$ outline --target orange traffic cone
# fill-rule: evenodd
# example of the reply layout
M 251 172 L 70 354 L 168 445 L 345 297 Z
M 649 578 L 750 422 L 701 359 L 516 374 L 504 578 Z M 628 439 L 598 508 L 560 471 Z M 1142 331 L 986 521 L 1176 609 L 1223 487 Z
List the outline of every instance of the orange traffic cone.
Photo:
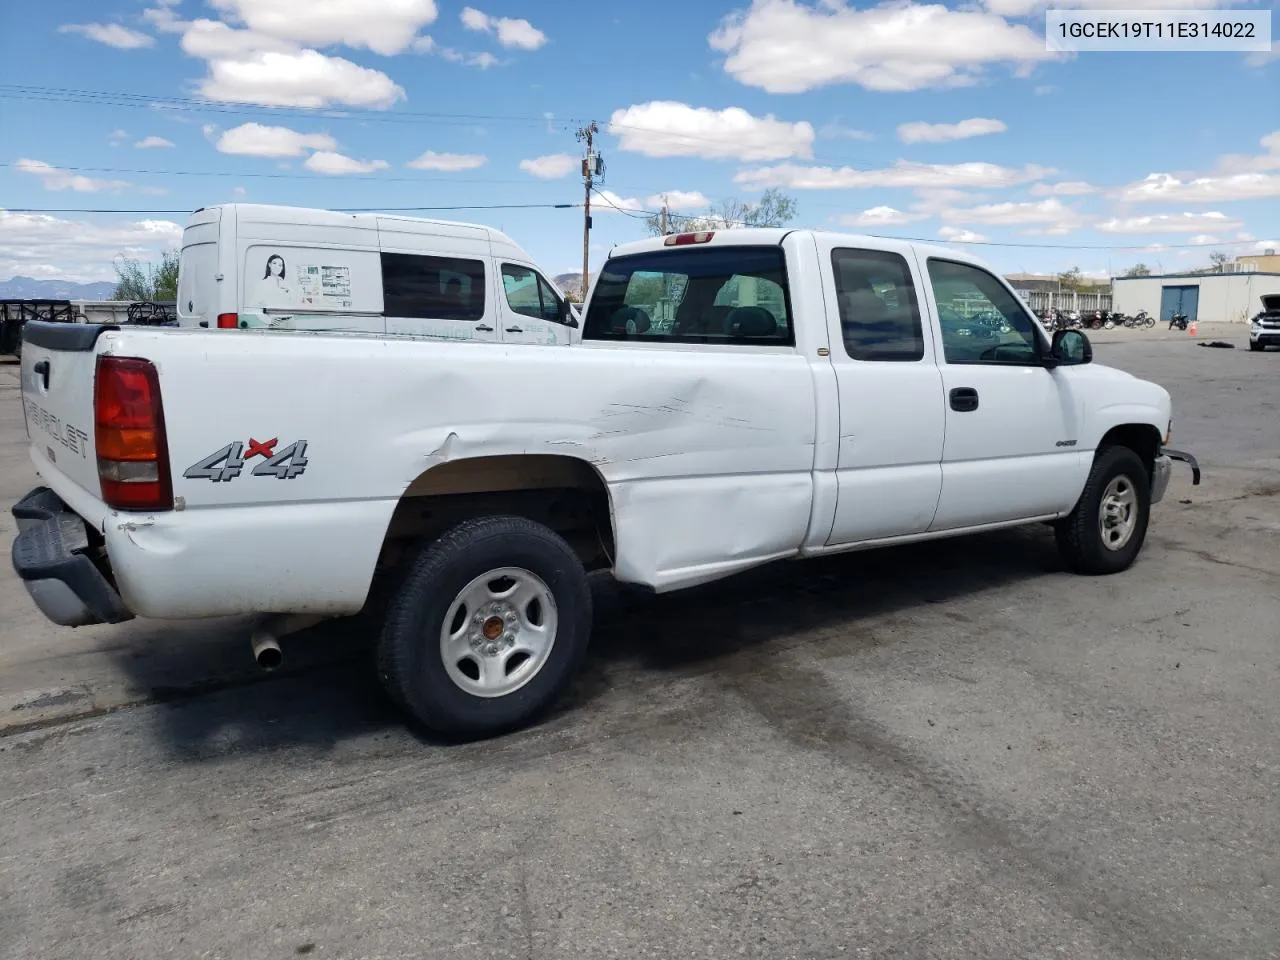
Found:
M 1197 330 L 1196 321 L 1192 320 L 1188 327 L 1188 332 L 1190 336 L 1196 336 Z

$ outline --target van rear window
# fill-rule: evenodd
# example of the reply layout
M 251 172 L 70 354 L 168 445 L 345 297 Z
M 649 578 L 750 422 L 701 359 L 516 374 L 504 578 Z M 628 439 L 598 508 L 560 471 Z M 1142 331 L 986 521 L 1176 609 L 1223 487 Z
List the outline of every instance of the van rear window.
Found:
M 384 304 L 384 315 L 388 317 L 473 321 L 481 319 L 485 312 L 485 287 L 484 264 L 478 260 L 383 252 L 381 258 Z

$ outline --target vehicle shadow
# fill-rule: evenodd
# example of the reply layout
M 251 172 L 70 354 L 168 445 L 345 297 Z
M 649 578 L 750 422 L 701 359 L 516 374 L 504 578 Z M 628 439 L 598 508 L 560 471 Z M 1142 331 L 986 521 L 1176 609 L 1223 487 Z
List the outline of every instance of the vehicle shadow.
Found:
M 880 645 L 884 639 L 860 629 L 859 620 L 909 612 L 923 604 L 941 604 L 1061 570 L 1050 534 L 1043 527 L 1030 528 L 798 562 L 781 562 L 702 587 L 656 596 L 621 586 L 604 576 L 594 583 L 596 603 L 593 643 L 586 664 L 568 694 L 544 722 L 567 721 L 576 711 L 590 716 L 597 702 L 622 685 L 662 683 L 681 675 L 753 668 L 734 660 L 777 652 L 800 642 L 814 644 L 813 632 L 839 631 L 842 652 Z M 331 621 L 280 640 L 286 654 L 282 668 L 265 674 L 252 663 L 249 642 L 252 620 L 239 618 L 200 625 L 157 625 L 138 630 L 111 654 L 140 701 L 158 704 L 152 731 L 180 760 L 203 761 L 235 753 L 302 747 L 323 754 L 350 740 L 392 730 L 438 748 L 453 745 L 417 729 L 387 700 L 373 672 L 371 635 L 367 623 L 358 619 Z

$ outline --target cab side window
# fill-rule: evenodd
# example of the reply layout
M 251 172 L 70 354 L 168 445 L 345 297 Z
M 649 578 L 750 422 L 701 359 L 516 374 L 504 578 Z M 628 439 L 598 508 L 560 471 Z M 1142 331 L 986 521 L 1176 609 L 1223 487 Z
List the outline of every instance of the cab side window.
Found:
M 924 355 L 923 327 L 914 285 L 907 262 L 901 255 L 893 252 L 844 248 L 832 250 L 832 261 L 844 346 L 849 358 L 860 361 L 887 361 L 910 362 L 923 360 Z
M 564 323 L 562 302 L 549 285 L 537 272 L 529 268 L 512 264 L 503 264 L 501 269 L 504 291 L 510 309 L 515 313 L 554 323 Z
M 1006 287 L 987 271 L 967 263 L 929 258 L 928 270 L 937 306 L 945 361 L 949 364 L 998 364 L 1031 365 L 1040 363 L 1042 342 L 1028 313 Z

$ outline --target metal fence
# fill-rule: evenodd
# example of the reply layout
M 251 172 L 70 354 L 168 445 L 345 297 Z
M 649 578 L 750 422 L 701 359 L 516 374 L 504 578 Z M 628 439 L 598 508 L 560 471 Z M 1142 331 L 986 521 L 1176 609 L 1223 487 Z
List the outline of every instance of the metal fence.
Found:
M 1111 292 L 1092 291 L 1082 292 L 1066 291 L 1022 290 L 1014 289 L 1034 312 L 1039 312 L 1050 309 L 1055 309 L 1065 312 L 1111 311 L 1112 307 L 1112 296 Z

